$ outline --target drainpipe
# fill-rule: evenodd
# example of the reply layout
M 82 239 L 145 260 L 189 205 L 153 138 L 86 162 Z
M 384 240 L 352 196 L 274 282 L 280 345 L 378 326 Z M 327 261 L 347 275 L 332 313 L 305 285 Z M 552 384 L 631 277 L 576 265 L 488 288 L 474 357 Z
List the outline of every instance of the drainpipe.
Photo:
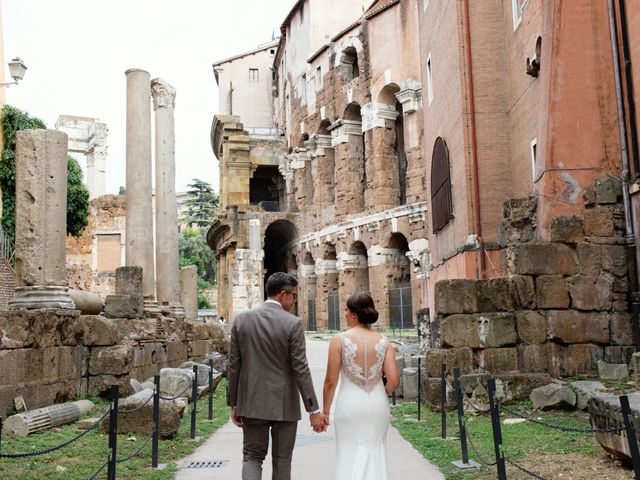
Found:
M 479 175 L 477 152 L 474 91 L 471 47 L 471 41 L 469 11 L 469 0 L 464 0 L 464 16 L 465 38 L 466 46 L 465 53 L 468 76 L 469 111 L 471 135 L 471 150 L 473 174 L 473 187 L 474 209 L 475 226 L 476 234 L 479 245 L 479 251 L 478 249 L 480 270 L 477 274 L 478 278 L 485 278 L 486 274 L 485 255 L 484 243 L 482 237 L 482 232 L 480 202 Z
M 640 263 L 639 251 L 635 242 L 634 229 L 629 190 L 629 162 L 626 127 L 624 116 L 623 96 L 622 91 L 620 66 L 619 62 L 618 39 L 616 20 L 615 8 L 612 0 L 608 0 L 608 9 L 610 28 L 611 47 L 613 59 L 615 87 L 618 118 L 619 133 L 621 141 L 622 170 L 621 175 L 626 228 L 626 232 L 627 242 L 631 241 L 634 249 L 636 264 L 636 290 L 640 285 L 640 270 L 638 267 Z M 640 310 L 640 292 L 633 292 L 631 296 L 632 300 L 632 308 L 634 315 L 634 320 L 637 326 Z

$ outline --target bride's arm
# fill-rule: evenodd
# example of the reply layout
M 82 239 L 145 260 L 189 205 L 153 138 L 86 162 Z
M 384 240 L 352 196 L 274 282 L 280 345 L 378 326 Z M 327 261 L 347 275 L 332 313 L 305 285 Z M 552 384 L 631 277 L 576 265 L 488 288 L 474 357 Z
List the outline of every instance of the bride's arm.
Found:
M 323 389 L 323 412 L 328 420 L 331 407 L 338 381 L 341 365 L 341 346 L 339 337 L 337 335 L 332 338 L 329 346 L 328 361 L 326 374 Z
M 387 381 L 385 388 L 387 394 L 391 394 L 400 384 L 400 379 L 396 359 L 396 354 L 395 349 L 391 343 L 389 342 L 386 349 L 383 367 Z

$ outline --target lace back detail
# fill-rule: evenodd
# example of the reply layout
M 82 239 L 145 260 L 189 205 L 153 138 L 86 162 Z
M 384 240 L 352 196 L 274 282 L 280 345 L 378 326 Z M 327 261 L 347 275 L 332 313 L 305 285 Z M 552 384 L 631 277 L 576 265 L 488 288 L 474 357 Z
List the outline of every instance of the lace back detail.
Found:
M 353 383 L 367 392 L 371 392 L 378 383 L 382 381 L 382 370 L 387 344 L 387 338 L 383 336 L 375 343 L 376 362 L 369 368 L 368 342 L 364 342 L 364 365 L 360 365 L 356 360 L 356 356 L 358 351 L 358 345 L 354 342 L 345 334 L 341 332 L 340 336 L 342 348 L 342 363 L 341 372 Z

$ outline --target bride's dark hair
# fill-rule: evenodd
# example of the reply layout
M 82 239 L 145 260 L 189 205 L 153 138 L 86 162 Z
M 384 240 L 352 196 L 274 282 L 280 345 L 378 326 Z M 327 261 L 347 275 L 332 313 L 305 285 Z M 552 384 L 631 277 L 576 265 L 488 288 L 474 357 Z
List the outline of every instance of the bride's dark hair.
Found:
M 351 295 L 346 302 L 349 309 L 352 312 L 357 316 L 359 323 L 370 325 L 376 322 L 379 315 L 377 310 L 375 309 L 373 300 L 369 294 L 365 292 L 358 292 Z

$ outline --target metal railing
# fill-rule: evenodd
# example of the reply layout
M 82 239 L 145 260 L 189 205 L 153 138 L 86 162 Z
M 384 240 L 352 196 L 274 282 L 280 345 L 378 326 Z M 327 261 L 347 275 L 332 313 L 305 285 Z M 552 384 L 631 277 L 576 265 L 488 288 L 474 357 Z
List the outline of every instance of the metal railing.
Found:
M 13 266 L 15 267 L 15 246 L 13 240 L 9 238 L 0 224 L 0 255 L 5 259 Z

